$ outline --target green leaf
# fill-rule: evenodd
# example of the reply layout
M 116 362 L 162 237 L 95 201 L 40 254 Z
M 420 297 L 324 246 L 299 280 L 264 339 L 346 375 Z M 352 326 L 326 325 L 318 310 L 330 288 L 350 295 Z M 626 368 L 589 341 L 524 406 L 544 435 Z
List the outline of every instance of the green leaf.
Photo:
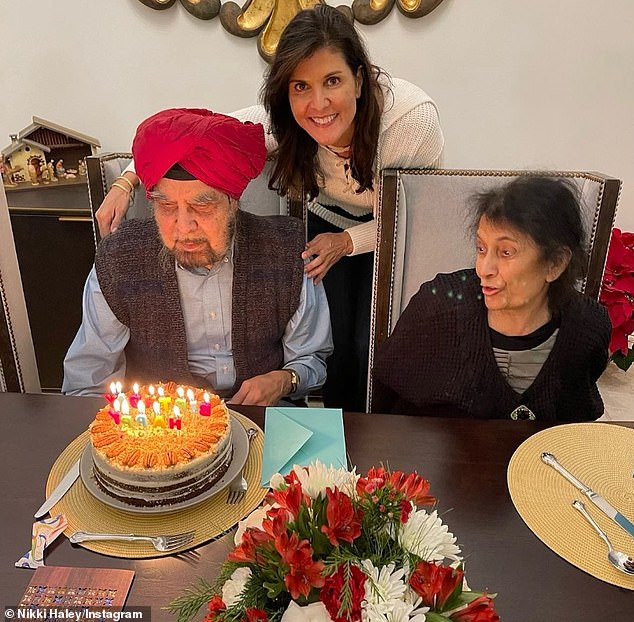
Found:
M 209 582 L 200 577 L 198 584 L 186 590 L 183 595 L 173 600 L 168 604 L 167 609 L 173 614 L 177 616 L 177 622 L 186 622 L 196 615 L 200 608 L 208 604 L 211 599 L 216 592 L 213 586 Z
M 634 348 L 630 348 L 627 355 L 623 355 L 619 350 L 613 353 L 611 358 L 618 367 L 624 371 L 627 371 L 634 361 Z
M 450 619 L 441 614 L 434 612 L 428 612 L 425 614 L 425 618 L 426 622 L 445 622 Z

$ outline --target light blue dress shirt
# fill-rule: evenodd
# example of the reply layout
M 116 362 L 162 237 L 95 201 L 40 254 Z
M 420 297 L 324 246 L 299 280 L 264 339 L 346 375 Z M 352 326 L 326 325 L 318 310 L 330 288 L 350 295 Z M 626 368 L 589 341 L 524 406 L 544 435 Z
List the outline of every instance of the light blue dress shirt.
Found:
M 176 272 L 186 332 L 189 368 L 193 374 L 203 377 L 219 391 L 230 389 L 235 382 L 236 372 L 232 354 L 231 325 L 233 266 L 232 256 L 227 256 L 210 270 L 203 268 L 188 270 L 177 264 Z M 102 395 L 111 382 L 124 378 L 126 370 L 124 350 L 130 335 L 128 327 L 119 322 L 105 300 L 93 266 L 83 292 L 83 321 L 64 361 L 64 379 L 61 392 L 72 395 Z M 333 351 L 328 305 L 323 284 L 316 285 L 304 275 L 298 308 L 289 322 L 282 339 L 284 359 L 283 368 L 293 369 L 299 376 L 299 390 L 290 397 L 298 398 L 323 385 L 326 377 L 326 359 Z

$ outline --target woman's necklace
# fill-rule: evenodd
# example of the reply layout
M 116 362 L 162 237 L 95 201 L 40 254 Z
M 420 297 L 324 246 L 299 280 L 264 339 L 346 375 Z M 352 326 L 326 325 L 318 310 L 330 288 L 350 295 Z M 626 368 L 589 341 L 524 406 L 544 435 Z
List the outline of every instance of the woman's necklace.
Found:
M 324 147 L 330 152 L 336 156 L 339 160 L 336 164 L 337 167 L 343 167 L 344 174 L 345 178 L 346 188 L 345 192 L 349 192 L 352 191 L 351 185 L 354 181 L 351 176 L 351 171 L 350 158 L 352 154 L 352 146 L 348 145 L 344 147 L 340 147 L 325 145 Z

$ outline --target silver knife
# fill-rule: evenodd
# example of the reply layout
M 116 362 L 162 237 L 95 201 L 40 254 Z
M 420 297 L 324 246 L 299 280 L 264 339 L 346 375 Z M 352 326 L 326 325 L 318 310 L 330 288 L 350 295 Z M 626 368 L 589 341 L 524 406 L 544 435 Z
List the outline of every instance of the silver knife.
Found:
M 47 498 L 43 504 L 36 512 L 33 516 L 38 519 L 45 515 L 66 493 L 68 491 L 79 476 L 80 472 L 80 459 L 78 459 L 72 466 L 52 492 Z
M 552 467 L 562 475 L 588 498 L 591 502 L 616 523 L 627 532 L 630 536 L 634 537 L 634 525 L 604 498 L 579 480 L 568 471 L 559 463 L 554 455 L 548 452 L 542 452 L 541 457 L 542 461 Z

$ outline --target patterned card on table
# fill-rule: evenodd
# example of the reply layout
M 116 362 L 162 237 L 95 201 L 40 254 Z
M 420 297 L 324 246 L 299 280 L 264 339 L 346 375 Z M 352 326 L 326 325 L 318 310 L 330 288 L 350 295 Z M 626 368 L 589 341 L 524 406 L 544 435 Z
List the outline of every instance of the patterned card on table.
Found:
M 134 576 L 134 571 L 121 569 L 60 567 L 50 566 L 41 566 L 35 572 L 19 604 L 22 607 L 101 607 L 122 608 L 124 604 Z

